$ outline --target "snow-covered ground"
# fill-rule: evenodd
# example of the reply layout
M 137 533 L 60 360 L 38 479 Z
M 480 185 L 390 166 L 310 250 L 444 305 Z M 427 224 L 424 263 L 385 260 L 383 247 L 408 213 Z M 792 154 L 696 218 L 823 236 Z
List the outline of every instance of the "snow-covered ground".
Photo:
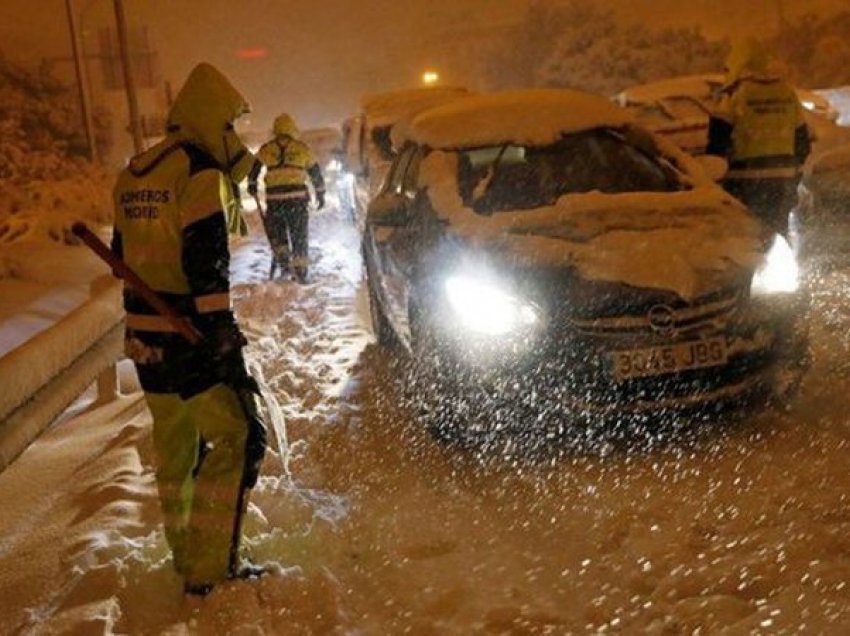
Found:
M 478 454 L 449 447 L 431 437 L 416 419 L 415 396 L 404 384 L 404 363 L 371 344 L 356 233 L 344 216 L 332 210 L 313 218 L 311 284 L 265 280 L 270 255 L 257 236 L 239 245 L 235 261 L 237 311 L 251 339 L 251 357 L 287 416 L 283 454 L 270 452 L 249 513 L 246 548 L 256 560 L 279 562 L 287 574 L 223 585 L 204 600 L 183 598 L 163 540 L 151 470 L 150 419 L 138 394 L 55 426 L 0 477 L 0 633 L 267 634 L 557 634 L 608 631 L 627 633 L 791 633 L 843 633 L 850 629 L 850 466 L 846 388 L 850 373 L 850 275 L 840 273 L 818 282 L 813 319 L 816 364 L 788 412 L 766 412 L 737 421 L 702 422 L 682 430 L 632 431 L 629 445 L 615 439 L 563 453 Z

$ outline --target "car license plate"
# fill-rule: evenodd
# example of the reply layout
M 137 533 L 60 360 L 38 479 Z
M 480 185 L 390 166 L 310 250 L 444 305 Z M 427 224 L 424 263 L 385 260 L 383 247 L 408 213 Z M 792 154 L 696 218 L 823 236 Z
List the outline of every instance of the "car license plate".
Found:
M 614 378 L 618 381 L 677 373 L 683 371 L 724 365 L 728 360 L 728 355 L 725 338 L 705 339 L 665 346 L 620 351 L 616 351 L 611 354 Z

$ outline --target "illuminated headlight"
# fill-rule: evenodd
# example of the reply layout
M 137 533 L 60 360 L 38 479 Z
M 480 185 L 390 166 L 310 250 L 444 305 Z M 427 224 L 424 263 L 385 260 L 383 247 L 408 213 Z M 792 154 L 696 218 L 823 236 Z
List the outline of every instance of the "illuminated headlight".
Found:
M 764 262 L 754 275 L 751 288 L 751 295 L 760 296 L 796 292 L 799 288 L 799 268 L 792 249 L 784 237 L 777 235 L 772 246 L 768 252 Z
M 463 326 L 470 330 L 484 335 L 497 336 L 533 329 L 540 324 L 540 315 L 535 306 L 525 302 L 507 293 L 491 283 L 466 276 L 452 276 L 446 280 L 445 289 L 448 302 Z

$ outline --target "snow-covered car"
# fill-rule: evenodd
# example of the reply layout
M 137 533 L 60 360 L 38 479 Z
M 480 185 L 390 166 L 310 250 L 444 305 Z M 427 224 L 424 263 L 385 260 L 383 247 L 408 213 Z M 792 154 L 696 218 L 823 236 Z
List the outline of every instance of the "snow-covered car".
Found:
M 845 267 L 850 266 L 850 145 L 831 150 L 816 158 L 805 167 L 799 190 L 798 204 L 791 217 L 791 233 L 800 261 L 810 270 L 816 273 L 824 268 Z
M 800 374 L 807 344 L 797 320 L 802 316 L 794 263 L 783 259 L 790 251 L 784 243 L 766 255 L 771 236 L 755 217 L 708 179 L 697 161 L 635 123 L 631 115 L 604 98 L 571 91 L 524 91 L 473 97 L 428 111 L 395 132 L 400 151 L 381 191 L 370 204 L 363 246 L 373 324 L 379 344 L 404 347 L 429 383 L 455 395 L 473 396 L 481 406 L 506 405 L 510 412 L 526 408 L 542 417 L 584 413 L 638 414 L 741 403 L 752 397 L 774 395 Z
M 351 198 L 356 204 L 354 214 L 362 219 L 369 201 L 379 190 L 395 155 L 391 137 L 392 130 L 395 125 L 433 107 L 471 95 L 467 88 L 446 86 L 397 90 L 364 96 L 361 100 L 360 115 L 346 119 L 343 125 L 343 144 L 345 149 L 346 169 L 350 177 Z
M 361 100 L 362 125 L 361 168 L 368 179 L 371 195 L 379 188 L 394 157 L 391 135 L 393 126 L 428 109 L 470 95 L 469 90 L 463 87 L 427 87 L 386 92 L 367 96 Z
M 704 74 L 674 78 L 628 88 L 615 96 L 615 102 L 633 112 L 638 122 L 654 132 L 669 139 L 690 154 L 699 155 L 704 153 L 707 145 L 709 116 L 720 98 L 724 83 L 723 74 Z M 842 132 L 836 124 L 838 113 L 831 105 L 827 98 L 817 92 L 797 88 L 797 95 L 806 113 L 806 119 L 815 139 L 819 144 L 818 151 L 824 150 L 831 145 L 832 139 Z

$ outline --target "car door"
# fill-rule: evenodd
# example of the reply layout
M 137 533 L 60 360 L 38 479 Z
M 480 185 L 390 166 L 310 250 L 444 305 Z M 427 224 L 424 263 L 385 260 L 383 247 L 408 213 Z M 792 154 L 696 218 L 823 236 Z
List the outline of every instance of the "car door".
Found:
M 415 184 L 421 152 L 416 146 L 410 145 L 404 149 L 393 164 L 383 187 L 370 206 L 367 221 L 372 263 L 367 265 L 375 270 L 369 274 L 377 277 L 377 291 L 386 316 L 392 324 L 396 332 L 403 337 L 409 337 L 409 330 L 407 310 L 413 266 L 415 260 L 416 224 L 411 215 L 415 193 Z

